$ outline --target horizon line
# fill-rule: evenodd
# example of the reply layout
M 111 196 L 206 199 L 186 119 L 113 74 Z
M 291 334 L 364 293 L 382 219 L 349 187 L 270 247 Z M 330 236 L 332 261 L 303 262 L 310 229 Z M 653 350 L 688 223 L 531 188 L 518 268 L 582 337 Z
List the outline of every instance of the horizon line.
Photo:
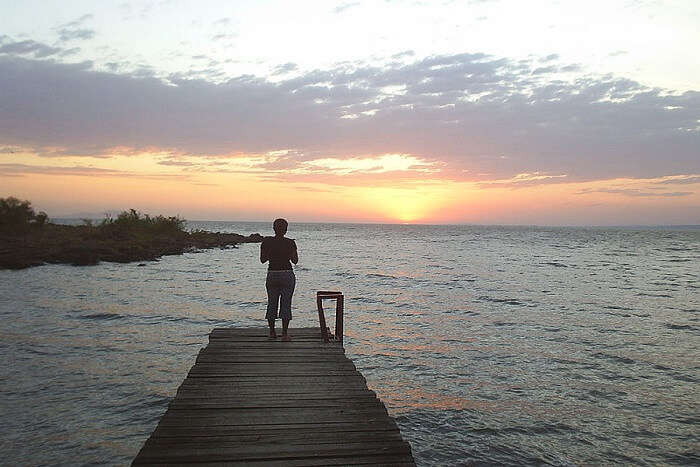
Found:
M 401 222 L 374 222 L 366 221 L 362 222 L 344 221 L 295 221 L 290 224 L 323 224 L 346 225 L 375 225 L 410 226 L 457 226 L 492 227 L 549 227 L 572 228 L 664 228 L 670 227 L 692 229 L 700 229 L 700 224 L 528 224 L 506 223 L 500 224 L 496 223 L 492 224 L 484 223 L 423 223 Z M 187 223 L 198 222 L 206 222 L 213 223 L 217 222 L 234 223 L 254 223 L 267 224 L 271 221 L 253 220 L 224 220 L 202 219 L 183 219 Z M 87 219 L 94 220 L 104 218 L 88 217 L 58 216 L 51 219 L 58 220 L 78 220 Z

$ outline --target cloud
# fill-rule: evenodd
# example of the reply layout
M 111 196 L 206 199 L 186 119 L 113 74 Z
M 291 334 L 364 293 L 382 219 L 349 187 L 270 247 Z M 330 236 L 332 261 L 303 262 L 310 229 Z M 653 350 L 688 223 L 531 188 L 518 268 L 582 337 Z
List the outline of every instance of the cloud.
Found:
M 566 181 L 567 174 L 552 174 L 540 172 L 535 172 L 531 173 L 519 173 L 509 179 L 501 180 L 491 180 L 480 182 L 479 187 L 484 188 L 505 187 L 518 188 L 552 182 L 562 182 Z
M 77 54 L 81 51 L 81 48 L 77 47 L 73 47 L 71 48 L 62 50 L 58 55 L 61 57 L 64 57 Z
M 159 165 L 172 166 L 178 166 L 187 167 L 193 166 L 197 165 L 193 162 L 176 160 L 172 160 L 168 159 L 169 160 L 163 160 L 158 162 Z
M 233 39 L 237 37 L 237 33 L 219 33 L 212 36 L 212 40 L 216 41 L 225 40 L 229 40 Z
M 339 14 L 349 9 L 360 5 L 360 3 L 358 2 L 346 2 L 334 8 L 333 11 L 334 13 Z
M 289 73 L 294 71 L 298 69 L 298 66 L 294 63 L 289 62 L 278 66 L 273 69 L 272 75 L 280 75 Z
M 407 50 L 395 54 L 390 57 L 395 60 L 403 58 L 407 58 L 415 56 L 415 52 L 412 50 Z
M 567 178 L 540 178 L 526 183 L 569 182 L 617 178 L 647 178 L 700 172 L 700 93 L 693 91 L 675 94 L 644 86 L 632 80 L 610 76 L 583 75 L 565 80 L 549 74 L 532 74 L 538 65 L 531 61 L 516 61 L 480 54 L 435 55 L 408 63 L 392 62 L 382 66 L 346 63 L 327 69 L 314 70 L 276 81 L 249 75 L 226 79 L 219 70 L 207 68 L 157 79 L 149 69 L 130 75 L 93 71 L 90 63 L 66 64 L 7 55 L 0 57 L 0 145 L 32 147 L 44 155 L 74 154 L 104 155 L 109 148 L 120 146 L 138 150 L 149 147 L 164 148 L 174 152 L 210 157 L 231 154 L 262 154 L 287 148 L 295 151 L 267 168 L 268 174 L 303 160 L 368 158 L 388 154 L 406 154 L 436 165 L 439 171 L 430 176 L 460 180 L 512 182 L 520 174 L 563 175 Z M 33 44 L 18 49 L 36 55 Z
M 577 64 L 571 64 L 562 67 L 557 71 L 566 72 L 578 72 L 583 70 L 581 66 Z
M 63 24 L 56 28 L 59 36 L 59 41 L 66 42 L 76 40 L 88 40 L 93 38 L 96 34 L 95 30 L 82 27 L 84 23 L 94 18 L 92 14 L 86 14 L 74 20 Z
M 0 54 L 19 55 L 32 55 L 37 58 L 44 58 L 61 53 L 64 49 L 57 47 L 52 47 L 42 43 L 37 42 L 33 40 L 24 40 L 22 41 L 3 43 L 0 47 Z
M 613 194 L 619 194 L 631 197 L 679 197 L 693 195 L 695 192 L 684 191 L 686 192 L 653 192 L 643 191 L 639 189 L 631 188 L 601 188 L 599 189 L 586 189 L 578 191 L 576 194 L 606 193 Z
M 555 66 L 548 66 L 546 67 L 539 67 L 533 70 L 531 74 L 538 74 L 553 73 L 557 71 L 559 69 Z
M 21 152 L 25 152 L 23 147 L 18 146 L 0 146 L 0 154 L 12 154 Z
M 212 22 L 212 25 L 217 26 L 226 26 L 231 24 L 232 23 L 232 19 L 228 17 L 224 17 L 219 19 Z
M 81 16 L 75 20 L 62 24 L 62 25 L 58 27 L 62 29 L 69 28 L 77 28 L 84 24 L 85 22 L 90 20 L 94 18 L 95 17 L 91 14 L 86 14 Z
M 64 42 L 78 39 L 79 40 L 87 40 L 93 38 L 95 35 L 95 31 L 91 29 L 60 29 L 59 32 L 59 39 Z
M 667 185 L 673 185 L 696 184 L 700 184 L 700 174 L 690 174 L 686 175 L 679 175 L 664 177 L 660 180 L 656 180 L 654 183 L 658 184 Z
M 0 177 L 14 177 L 32 175 L 76 176 L 103 177 L 127 177 L 145 179 L 161 180 L 172 179 L 186 180 L 192 177 L 187 174 L 146 174 L 123 171 L 119 170 L 80 166 L 46 166 L 11 163 L 0 163 Z

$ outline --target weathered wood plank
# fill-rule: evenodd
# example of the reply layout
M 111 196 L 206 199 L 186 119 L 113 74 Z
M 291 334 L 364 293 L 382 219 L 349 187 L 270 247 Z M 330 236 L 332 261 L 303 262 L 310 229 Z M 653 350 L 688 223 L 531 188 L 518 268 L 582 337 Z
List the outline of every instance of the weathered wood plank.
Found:
M 292 420 L 296 420 L 301 424 L 307 424 L 341 422 L 357 422 L 368 419 L 380 419 L 387 416 L 386 409 L 378 407 L 360 408 L 324 408 L 315 410 L 311 408 L 279 408 L 267 409 L 263 408 L 245 409 L 212 409 L 192 410 L 188 409 L 176 410 L 170 410 L 161 418 L 161 423 L 165 424 L 195 426 L 212 425 L 266 425 L 285 424 Z
M 398 441 L 402 440 L 400 432 L 396 430 L 370 430 L 351 432 L 320 432 L 316 430 L 308 430 L 296 432 L 279 431 L 233 435 L 219 435 L 192 437 L 188 435 L 164 437 L 153 437 L 146 441 L 147 445 L 155 446 L 201 444 L 235 443 L 261 444 L 278 442 L 280 443 L 321 444 L 334 443 L 385 440 L 393 440 Z M 313 434 L 312 438 L 309 434 Z
M 218 348 L 214 349 L 209 349 L 205 352 L 201 352 L 199 355 L 226 357 L 244 357 L 249 356 L 272 357 L 288 357 L 292 358 L 297 357 L 320 357 L 327 356 L 331 358 L 338 357 L 344 357 L 346 353 L 332 349 L 328 350 L 324 349 L 294 349 L 281 351 L 277 349 L 253 348 L 238 348 L 234 349 L 224 348 Z
M 197 463 L 197 467 L 237 467 L 242 466 L 265 467 L 289 467 L 342 466 L 369 466 L 373 465 L 385 467 L 394 467 L 415 466 L 412 456 L 398 456 L 392 455 L 386 456 L 380 455 L 378 456 L 356 456 L 351 458 L 345 457 L 321 457 L 312 459 L 308 458 L 304 459 L 290 459 L 274 461 L 269 460 L 236 462 L 234 461 Z M 173 467 L 191 466 L 191 463 L 182 464 L 178 463 L 168 463 L 168 466 Z M 143 464 L 139 463 L 139 465 L 163 465 L 161 464 Z
M 289 366 L 287 365 L 294 365 L 321 364 L 340 366 L 345 365 L 346 363 L 344 354 L 337 357 L 331 356 L 324 357 L 323 355 L 301 355 L 297 356 L 281 355 L 219 355 L 201 355 L 197 358 L 196 363 L 207 363 L 211 364 L 222 363 L 252 364 L 255 363 L 266 363 Z
M 240 341 L 233 342 L 225 341 L 216 343 L 211 341 L 209 345 L 210 345 L 217 349 L 257 348 L 269 350 L 271 345 L 273 345 L 272 349 L 282 351 L 286 349 L 312 349 L 321 350 L 334 347 L 334 345 L 321 342 L 317 342 L 313 341 L 296 342 L 298 341 L 289 342 L 273 341 L 250 342 Z
M 337 342 L 323 343 L 318 328 L 291 330 L 292 342 L 268 339 L 266 328 L 215 328 L 209 336 L 209 344 L 199 352 L 195 362 L 156 428 L 135 459 L 134 465 L 265 465 L 269 466 L 320 465 L 414 465 L 410 447 L 402 438 L 396 423 L 389 417 L 384 405 L 367 386 L 365 379 L 345 356 L 343 346 Z
M 357 381 L 346 385 L 330 383 L 314 385 L 313 383 L 301 384 L 295 387 L 286 387 L 273 383 L 267 385 L 264 381 L 251 382 L 238 384 L 234 383 L 212 385 L 200 384 L 192 384 L 182 385 L 177 391 L 184 393 L 196 391 L 206 391 L 212 394 L 230 394 L 234 393 L 247 394 L 280 394 L 280 388 L 285 388 L 285 394 L 301 394 L 314 392 L 327 393 L 342 393 L 345 391 L 353 392 L 366 390 L 365 382 Z M 204 378 L 197 378 L 197 380 L 207 380 Z
M 252 399 L 248 400 L 234 399 L 214 399 L 210 400 L 198 399 L 195 400 L 189 399 L 174 400 L 169 406 L 170 409 L 177 410 L 192 409 L 190 410 L 217 409 L 248 409 L 257 408 L 262 409 L 285 408 L 353 408 L 384 407 L 382 403 L 377 399 L 372 399 L 360 397 L 353 398 L 333 399 L 290 399 L 286 398 L 268 399 Z
M 303 365 L 296 366 L 285 362 L 217 362 L 213 363 L 205 362 L 198 362 L 191 368 L 202 371 L 222 369 L 231 370 L 243 369 L 243 370 L 259 368 L 263 370 L 270 369 L 277 369 L 281 370 L 292 369 L 302 369 L 307 370 L 348 368 L 354 370 L 356 369 L 355 365 L 346 359 L 346 360 L 323 362 L 309 362 Z
M 335 444 L 284 445 L 280 444 L 269 446 L 245 445 L 206 447 L 170 447 L 163 449 L 158 447 L 144 446 L 139 456 L 145 462 L 157 460 L 161 462 L 175 461 L 182 462 L 235 461 L 260 460 L 278 460 L 323 457 L 344 457 L 378 455 L 405 455 L 410 454 L 410 447 L 403 441 L 384 441 L 380 442 L 345 443 Z
M 153 437 L 182 436 L 226 436 L 260 434 L 282 435 L 291 432 L 310 435 L 318 432 L 323 433 L 341 432 L 346 433 L 372 431 L 398 431 L 398 427 L 390 417 L 376 420 L 365 420 L 358 422 L 340 422 L 308 424 L 292 423 L 273 425 L 264 425 L 255 427 L 237 425 L 219 426 L 185 427 L 159 425 L 153 433 Z
M 324 378 L 323 376 L 305 375 L 300 377 L 291 375 L 282 375 L 278 377 L 258 375 L 246 376 L 234 375 L 224 378 L 213 379 L 210 383 L 214 384 L 218 382 L 222 384 L 231 383 L 236 384 L 240 382 L 272 382 L 277 381 L 277 385 L 287 384 L 287 386 L 300 383 L 307 381 L 311 384 L 325 381 L 342 382 L 348 380 L 354 380 L 366 382 L 365 378 L 356 371 L 353 375 L 347 376 L 340 376 L 333 378 Z M 201 380 L 186 380 L 182 384 L 209 384 Z
M 184 391 L 178 390 L 176 399 L 175 401 L 199 400 L 246 401 L 277 401 L 281 399 L 278 388 L 277 391 L 264 393 L 260 393 L 252 391 L 246 393 L 242 393 L 238 391 L 232 391 L 228 392 L 200 390 L 194 391 Z M 285 400 L 326 400 L 345 399 L 364 398 L 369 399 L 376 398 L 376 394 L 372 390 L 359 390 L 351 391 L 317 392 L 295 392 L 291 393 L 285 392 L 284 397 Z

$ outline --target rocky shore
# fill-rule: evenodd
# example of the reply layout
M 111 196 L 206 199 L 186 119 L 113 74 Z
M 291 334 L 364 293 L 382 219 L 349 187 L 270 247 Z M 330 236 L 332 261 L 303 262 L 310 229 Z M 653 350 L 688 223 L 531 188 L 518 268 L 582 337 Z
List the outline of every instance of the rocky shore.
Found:
M 231 233 L 225 233 L 202 231 L 186 232 L 188 231 L 165 232 L 161 234 L 150 232 L 146 235 L 137 231 L 108 231 L 89 225 L 63 225 L 50 223 L 38 228 L 32 228 L 17 232 L 0 232 L 0 269 L 21 269 L 46 264 L 95 265 L 102 261 L 125 263 L 155 260 L 165 255 L 176 255 L 201 249 L 235 247 L 241 243 L 254 243 L 261 242 L 263 237 L 257 233 L 247 236 Z

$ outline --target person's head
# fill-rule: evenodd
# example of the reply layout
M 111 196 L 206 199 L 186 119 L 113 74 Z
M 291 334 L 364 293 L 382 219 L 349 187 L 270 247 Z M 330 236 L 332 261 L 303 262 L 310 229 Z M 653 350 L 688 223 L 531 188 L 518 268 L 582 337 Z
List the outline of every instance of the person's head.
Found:
M 278 236 L 283 236 L 286 234 L 288 226 L 288 222 L 284 219 L 283 218 L 279 218 L 273 221 L 273 229 L 277 237 Z

